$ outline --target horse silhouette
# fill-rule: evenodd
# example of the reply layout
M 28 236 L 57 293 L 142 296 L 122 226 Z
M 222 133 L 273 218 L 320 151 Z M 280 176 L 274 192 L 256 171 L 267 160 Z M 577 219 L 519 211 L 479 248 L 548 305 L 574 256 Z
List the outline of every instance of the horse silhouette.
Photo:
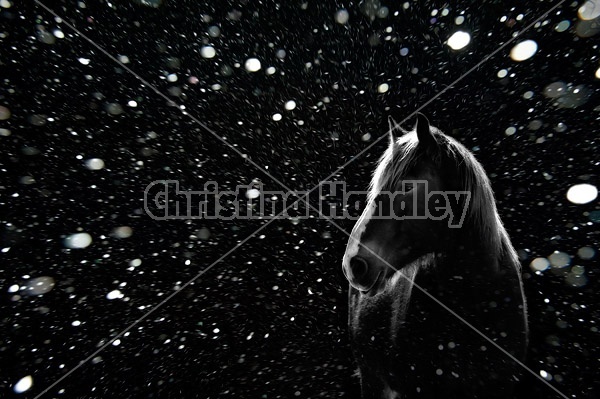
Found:
M 371 182 L 366 208 L 353 229 L 343 259 L 343 271 L 349 282 L 349 326 L 350 340 L 359 371 L 363 398 L 462 398 L 511 398 L 522 369 L 514 359 L 524 360 L 527 344 L 527 315 L 518 258 L 499 217 L 490 183 L 482 166 L 463 145 L 430 125 L 426 117 L 418 113 L 416 128 L 408 133 L 396 126 L 390 130 L 390 144 L 379 161 Z M 468 323 L 513 356 L 508 356 L 467 325 Z

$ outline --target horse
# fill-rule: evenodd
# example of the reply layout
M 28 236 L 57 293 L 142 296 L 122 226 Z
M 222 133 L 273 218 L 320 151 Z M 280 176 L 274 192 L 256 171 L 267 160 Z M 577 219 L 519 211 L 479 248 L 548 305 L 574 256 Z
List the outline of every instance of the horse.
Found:
M 520 379 L 528 342 L 527 312 L 518 258 L 497 211 L 491 184 L 483 168 L 470 151 L 457 141 L 431 125 L 426 117 L 419 112 L 414 130 L 406 131 L 397 125 L 390 129 L 389 145 L 377 164 L 369 189 L 365 208 L 350 234 L 342 264 L 343 273 L 349 282 L 348 323 L 351 347 L 357 364 L 363 399 L 460 398 L 510 399 Z M 500 349 L 483 338 L 481 333 L 492 340 Z M 450 205 L 444 210 L 444 197 Z

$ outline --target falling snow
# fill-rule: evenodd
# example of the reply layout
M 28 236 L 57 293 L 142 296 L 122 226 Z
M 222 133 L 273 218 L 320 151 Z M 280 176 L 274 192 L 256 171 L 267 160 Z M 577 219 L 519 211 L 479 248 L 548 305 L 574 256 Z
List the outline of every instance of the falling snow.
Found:
M 471 37 L 469 33 L 462 31 L 456 31 L 448 40 L 448 46 L 455 50 L 460 50 L 467 46 L 471 42 Z
M 93 158 L 85 161 L 85 164 L 88 169 L 93 170 L 100 170 L 104 168 L 105 164 L 103 160 L 98 158 Z
M 339 264 L 348 238 L 325 220 L 298 202 L 289 216 L 272 221 L 266 212 L 261 219 L 211 218 L 206 209 L 202 219 L 157 220 L 145 213 L 150 205 L 171 212 L 185 190 L 210 190 L 209 181 L 234 194 L 219 198 L 226 214 L 236 208 L 261 212 L 257 199 L 266 199 L 282 209 L 279 181 L 294 190 L 308 190 L 331 173 L 350 190 L 366 190 L 375 163 L 387 145 L 388 115 L 409 131 L 415 122 L 409 116 L 420 106 L 431 122 L 472 150 L 485 168 L 495 192 L 498 210 L 519 256 L 527 299 L 531 338 L 523 399 L 550 398 L 554 393 L 543 381 L 572 398 L 591 398 L 597 391 L 598 327 L 600 224 L 599 179 L 600 1 L 565 2 L 546 15 L 555 2 L 451 2 L 366 0 L 358 2 L 170 2 L 163 0 L 57 2 L 54 16 L 36 2 L 0 0 L 2 62 L 5 67 L 0 98 L 1 198 L 0 266 L 4 292 L 0 369 L 7 397 L 35 397 L 64 375 L 43 397 L 155 397 L 358 398 L 360 387 L 347 334 L 347 284 Z M 461 346 L 460 335 L 432 341 L 440 356 Z M 151 182 L 178 182 L 180 193 L 152 191 L 145 201 L 144 192 Z M 449 364 L 439 364 L 430 379 L 460 379 Z M 473 347 L 500 357 L 483 338 L 473 335 Z M 335 221 L 348 232 L 356 221 L 341 219 Z M 381 337 L 369 335 L 369 345 L 380 345 Z M 307 196 L 313 202 L 321 195 L 315 191 Z M 456 334 L 469 334 L 459 323 Z
M 260 70 L 261 68 L 261 62 L 256 58 L 250 58 L 245 61 L 245 69 L 249 72 L 256 72 Z
M 296 102 L 292 100 L 290 100 L 285 103 L 285 109 L 289 111 L 294 110 L 296 107 Z
M 201 48 L 200 53 L 203 58 L 209 59 L 214 58 L 216 54 L 216 50 L 213 47 L 209 46 L 205 46 Z
M 92 242 L 92 237 L 87 233 L 79 233 L 68 236 L 64 241 L 65 246 L 69 248 L 85 248 L 89 246 Z
M 570 187 L 566 194 L 568 200 L 575 204 L 586 204 L 591 202 L 595 200 L 598 196 L 598 190 L 596 186 L 585 183 L 577 184 Z
M 536 42 L 532 40 L 526 40 L 519 43 L 512 48 L 510 52 L 510 57 L 515 61 L 523 61 L 528 59 L 532 57 L 538 51 L 538 46 Z
M 33 379 L 31 375 L 24 377 L 17 382 L 13 387 L 14 392 L 18 394 L 19 394 L 23 393 L 27 391 L 31 388 L 33 384 Z

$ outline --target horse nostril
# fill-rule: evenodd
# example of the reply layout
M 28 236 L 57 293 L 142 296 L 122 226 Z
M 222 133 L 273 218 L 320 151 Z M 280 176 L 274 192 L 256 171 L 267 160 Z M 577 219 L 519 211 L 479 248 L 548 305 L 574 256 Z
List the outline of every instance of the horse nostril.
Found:
M 356 279 L 360 279 L 362 277 L 367 273 L 368 269 L 368 264 L 363 258 L 355 256 L 350 261 L 350 267 L 353 275 Z

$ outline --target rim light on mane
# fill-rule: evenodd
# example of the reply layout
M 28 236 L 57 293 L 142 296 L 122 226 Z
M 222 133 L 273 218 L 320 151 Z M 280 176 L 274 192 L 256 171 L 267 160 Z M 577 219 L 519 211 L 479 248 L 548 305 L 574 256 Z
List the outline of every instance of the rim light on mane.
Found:
M 485 243 L 485 248 L 488 252 L 510 257 L 518 264 L 518 256 L 512 245 L 498 213 L 491 184 L 484 169 L 471 152 L 463 145 L 455 139 L 444 134 L 437 128 L 430 126 L 431 132 L 439 144 L 440 156 L 452 161 L 462 180 L 463 186 L 460 190 L 472 192 L 465 223 L 472 223 L 473 227 L 478 230 Z M 368 197 L 369 205 L 384 188 L 390 191 L 399 191 L 403 180 L 410 169 L 418 160 L 417 146 L 419 143 L 416 130 L 405 131 L 397 125 L 390 130 L 392 138 L 388 147 L 379 160 L 370 183 Z M 397 138 L 393 135 L 392 129 L 397 129 L 403 134 Z

